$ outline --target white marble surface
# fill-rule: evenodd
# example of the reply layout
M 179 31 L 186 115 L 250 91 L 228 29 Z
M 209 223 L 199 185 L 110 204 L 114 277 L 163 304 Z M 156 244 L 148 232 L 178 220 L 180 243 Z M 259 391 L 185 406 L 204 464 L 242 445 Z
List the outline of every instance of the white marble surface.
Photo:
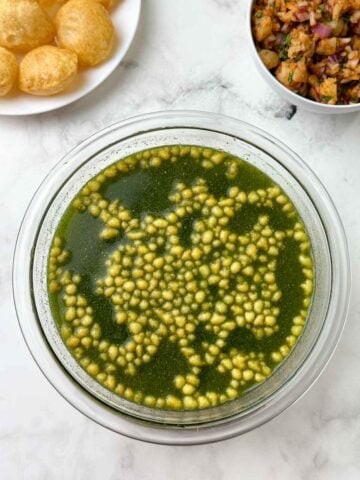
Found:
M 143 12 L 137 37 L 122 66 L 101 87 L 88 97 L 58 112 L 27 118 L 0 118 L 0 213 L 2 221 L 0 231 L 0 479 L 5 480 L 89 479 L 114 480 L 231 480 L 235 479 L 356 480 L 360 478 L 360 326 L 359 322 L 360 254 L 360 194 L 359 133 L 360 115 L 327 118 L 299 111 L 289 120 L 290 108 L 267 88 L 256 72 L 246 48 L 244 20 L 247 0 L 144 0 Z M 77 412 L 61 398 L 42 376 L 26 349 L 17 324 L 11 294 L 11 260 L 16 234 L 24 211 L 36 187 L 54 164 L 73 146 L 100 128 L 126 117 L 154 110 L 192 108 L 225 113 L 255 124 L 267 130 L 287 143 L 303 157 L 320 177 L 337 205 L 348 235 L 353 265 L 353 292 L 349 319 L 339 347 L 324 374 L 307 395 L 275 420 L 245 436 L 222 443 L 207 446 L 178 448 L 148 445 L 121 437 L 98 426 Z

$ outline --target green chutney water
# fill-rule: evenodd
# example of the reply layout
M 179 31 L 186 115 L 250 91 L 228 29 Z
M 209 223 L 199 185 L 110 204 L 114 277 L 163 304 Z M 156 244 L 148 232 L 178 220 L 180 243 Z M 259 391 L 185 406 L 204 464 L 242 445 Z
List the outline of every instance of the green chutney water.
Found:
M 312 298 L 314 270 L 309 237 L 296 209 L 284 191 L 267 175 L 245 161 L 224 152 L 204 147 L 175 145 L 146 150 L 118 161 L 89 181 L 73 200 L 59 223 L 49 255 L 48 284 L 51 309 L 64 343 L 83 369 L 103 386 L 129 401 L 160 409 L 183 410 L 209 408 L 237 398 L 248 389 L 264 381 L 292 350 L 305 325 Z

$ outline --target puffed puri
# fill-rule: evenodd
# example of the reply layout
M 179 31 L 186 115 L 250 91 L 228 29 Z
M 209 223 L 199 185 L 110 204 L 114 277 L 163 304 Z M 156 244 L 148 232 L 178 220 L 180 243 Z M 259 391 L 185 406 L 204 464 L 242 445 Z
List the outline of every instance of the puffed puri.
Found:
M 53 46 L 47 45 L 35 49 L 27 54 L 23 59 L 20 65 L 19 78 L 19 87 L 22 91 L 33 95 L 42 96 L 49 96 L 62 92 L 67 89 L 77 75 L 78 65 L 78 59 L 76 53 L 71 51 Z
M 41 5 L 49 6 L 50 5 L 62 4 L 66 2 L 68 0 L 38 0 L 38 1 L 40 4 Z M 110 8 L 113 4 L 113 0 L 87 0 L 90 1 L 95 1 L 103 5 L 107 8 Z
M 55 29 L 51 19 L 36 0 L 0 0 L 0 46 L 4 47 L 15 52 L 25 53 L 43 44 L 51 43 L 55 35 Z
M 115 36 L 114 28 L 109 14 L 105 7 L 97 1 L 91 0 L 70 0 L 61 7 L 57 14 L 55 21 L 57 32 L 57 38 L 61 47 L 67 48 L 77 53 L 80 65 L 92 67 L 101 63 L 107 59 L 110 55 L 114 44 Z
M 8 94 L 12 89 L 17 79 L 18 75 L 18 67 L 15 55 L 13 53 L 2 47 L 0 47 L 0 96 L 4 96 Z

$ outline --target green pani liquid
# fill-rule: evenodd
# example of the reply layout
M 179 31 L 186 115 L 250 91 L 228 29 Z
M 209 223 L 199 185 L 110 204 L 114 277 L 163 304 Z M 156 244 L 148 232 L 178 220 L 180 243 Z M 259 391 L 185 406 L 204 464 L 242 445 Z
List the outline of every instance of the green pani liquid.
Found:
M 147 150 L 118 161 L 91 180 L 74 199 L 58 225 L 49 257 L 49 293 L 52 312 L 63 340 L 80 365 L 103 386 L 128 400 L 155 408 L 180 410 L 208 408 L 237 398 L 250 388 L 264 381 L 289 354 L 305 325 L 313 291 L 313 267 L 310 240 L 296 209 L 283 191 L 265 174 L 245 161 L 220 151 L 195 146 L 172 146 Z

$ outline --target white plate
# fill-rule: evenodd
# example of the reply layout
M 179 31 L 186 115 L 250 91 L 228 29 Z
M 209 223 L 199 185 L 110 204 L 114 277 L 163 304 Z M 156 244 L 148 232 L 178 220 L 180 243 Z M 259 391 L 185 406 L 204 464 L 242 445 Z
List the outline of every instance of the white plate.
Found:
M 141 7 L 141 0 L 120 0 L 110 13 L 117 35 L 117 43 L 111 57 L 104 63 L 94 68 L 85 69 L 80 72 L 71 87 L 63 93 L 55 96 L 45 97 L 32 96 L 16 91 L 10 96 L 0 98 L 0 115 L 16 116 L 36 114 L 57 109 L 69 104 L 81 98 L 89 93 L 102 83 L 115 69 L 119 64 L 125 55 L 134 37 L 139 20 Z

